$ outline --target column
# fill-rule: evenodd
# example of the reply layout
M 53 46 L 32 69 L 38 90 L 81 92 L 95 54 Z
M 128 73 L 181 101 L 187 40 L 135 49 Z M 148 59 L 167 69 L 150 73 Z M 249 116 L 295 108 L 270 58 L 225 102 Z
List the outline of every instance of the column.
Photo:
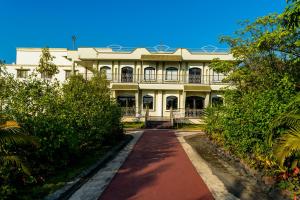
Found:
M 157 91 L 157 95 L 156 104 L 157 112 L 160 117 L 163 117 L 163 95 L 161 90 L 159 91 Z
M 139 108 L 139 103 L 140 105 L 139 100 L 139 91 L 138 89 L 135 93 L 135 108 L 136 110 L 135 111 L 137 117 L 137 114 L 141 113 L 138 111 L 140 111 Z
M 117 79 L 119 83 L 121 80 L 121 72 L 120 61 L 118 61 L 117 72 L 118 70 L 117 75 Z
M 116 98 L 116 91 L 115 90 L 111 90 L 111 94 L 112 98 Z
M 183 116 L 181 117 L 185 117 L 185 109 L 186 95 L 186 91 L 183 91 L 182 94 L 182 105 L 181 103 L 182 107 L 182 114 Z
M 207 108 L 209 106 L 210 102 L 210 93 L 206 93 L 205 99 L 204 108 Z

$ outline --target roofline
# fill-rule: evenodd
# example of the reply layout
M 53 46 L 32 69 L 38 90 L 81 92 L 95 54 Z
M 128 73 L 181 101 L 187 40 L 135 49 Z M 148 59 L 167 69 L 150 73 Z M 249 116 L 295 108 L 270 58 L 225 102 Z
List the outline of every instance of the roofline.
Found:
M 20 47 L 15 49 L 18 51 L 40 51 L 44 48 L 29 47 Z M 49 48 L 50 51 L 70 51 L 66 48 Z

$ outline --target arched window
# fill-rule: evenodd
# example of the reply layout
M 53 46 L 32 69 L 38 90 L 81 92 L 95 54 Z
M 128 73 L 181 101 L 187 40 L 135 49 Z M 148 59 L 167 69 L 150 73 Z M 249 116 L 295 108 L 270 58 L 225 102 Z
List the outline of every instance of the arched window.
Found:
M 190 68 L 189 71 L 189 83 L 201 83 L 201 69 L 199 68 Z
M 175 96 L 168 96 L 166 100 L 166 110 L 170 110 L 172 106 L 172 109 L 178 109 L 178 98 Z
M 153 67 L 148 67 L 144 69 L 144 80 L 147 81 L 151 81 L 155 80 L 155 68 Z
M 178 69 L 174 67 L 170 67 L 166 69 L 166 73 L 165 80 L 169 80 L 173 81 L 178 80 Z
M 111 68 L 107 66 L 104 66 L 100 68 L 100 72 L 101 74 L 105 74 L 106 79 L 108 80 L 112 80 L 112 77 Z
M 214 96 L 216 97 L 212 97 L 212 106 L 224 105 L 223 104 L 223 98 L 219 96 Z
M 133 68 L 129 67 L 123 67 L 121 73 L 121 82 L 133 82 Z
M 222 82 L 222 81 L 225 77 L 223 73 L 218 73 L 213 71 L 213 82 Z
M 153 109 L 153 97 L 149 95 L 145 95 L 144 97 L 143 95 L 143 109 L 146 109 L 148 106 L 149 109 Z

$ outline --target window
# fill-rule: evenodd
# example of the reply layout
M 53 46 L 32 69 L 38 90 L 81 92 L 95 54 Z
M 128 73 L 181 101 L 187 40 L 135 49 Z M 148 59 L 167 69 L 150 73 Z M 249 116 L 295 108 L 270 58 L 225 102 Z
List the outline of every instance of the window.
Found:
M 224 74 L 215 72 L 213 72 L 213 82 L 221 82 L 224 78 Z
M 199 96 L 188 96 L 187 98 L 186 96 L 185 108 L 188 109 L 203 109 L 204 107 L 204 98 Z
M 28 76 L 28 74 L 29 70 L 27 69 L 17 69 L 17 78 L 27 78 Z
M 145 110 L 148 106 L 149 109 L 153 109 L 153 97 L 149 95 L 145 95 L 144 97 L 143 95 L 143 107 Z
M 147 81 L 155 80 L 155 68 L 152 67 L 148 67 L 144 69 L 144 80 Z
M 178 72 L 177 68 L 173 67 L 170 67 L 166 69 L 166 78 L 164 79 L 169 80 L 173 81 L 178 80 Z
M 133 82 L 133 69 L 130 67 L 123 67 L 121 73 L 121 82 Z
M 167 96 L 166 105 L 166 110 L 170 110 L 172 106 L 172 109 L 178 109 L 178 98 L 175 96 L 169 96 L 168 98 Z
M 49 73 L 44 72 L 42 73 L 41 74 L 41 78 L 44 79 L 52 79 L 52 75 L 47 74 Z
M 107 66 L 102 67 L 100 68 L 100 72 L 101 74 L 105 74 L 106 79 L 108 80 L 112 80 L 112 77 L 111 68 Z
M 199 68 L 190 68 L 189 71 L 189 83 L 201 83 L 201 69 Z
M 121 107 L 122 113 L 125 116 L 134 116 L 136 114 L 135 109 L 135 96 L 118 96 L 117 101 L 120 107 Z
M 121 106 L 119 107 L 135 107 L 135 96 L 118 96 L 117 100 L 119 105 Z
M 72 74 L 72 70 L 65 70 L 65 80 L 69 79 Z M 78 70 L 75 70 L 75 74 L 78 74 Z
M 212 98 L 212 106 L 218 106 L 223 105 L 223 98 L 219 96 L 216 96 Z

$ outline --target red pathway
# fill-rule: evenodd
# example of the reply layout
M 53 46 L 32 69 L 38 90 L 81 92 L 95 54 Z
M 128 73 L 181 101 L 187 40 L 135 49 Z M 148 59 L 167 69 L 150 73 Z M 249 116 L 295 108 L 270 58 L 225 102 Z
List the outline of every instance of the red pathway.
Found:
M 128 199 L 133 200 L 211 200 L 213 198 L 207 187 L 198 174 L 181 146 L 174 133 L 174 131 L 162 130 L 146 130 L 127 159 L 100 198 L 100 200 L 123 200 Z

